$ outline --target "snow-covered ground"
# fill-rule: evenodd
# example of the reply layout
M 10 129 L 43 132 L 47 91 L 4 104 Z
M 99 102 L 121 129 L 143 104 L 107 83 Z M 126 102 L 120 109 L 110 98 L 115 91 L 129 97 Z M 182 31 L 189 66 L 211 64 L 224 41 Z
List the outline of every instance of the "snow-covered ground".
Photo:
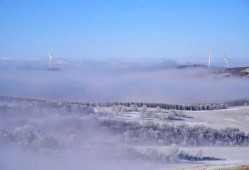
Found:
M 237 167 L 235 166 L 244 165 L 249 165 L 249 147 L 189 147 L 179 146 L 179 150 L 182 151 L 195 155 L 199 153 L 201 150 L 202 156 L 207 156 L 211 155 L 218 158 L 222 158 L 225 160 L 213 161 L 209 161 L 189 162 L 182 162 L 177 164 L 173 163 L 168 166 L 165 167 L 164 170 L 173 169 L 203 169 L 203 168 L 211 170 L 212 169 L 216 170 L 220 168 Z M 143 151 L 149 148 L 153 148 L 156 149 L 161 152 L 165 152 L 167 153 L 172 148 L 168 146 L 137 146 L 137 150 Z
M 193 118 L 185 120 L 184 122 L 190 125 L 199 125 L 204 124 L 202 125 L 208 126 L 219 129 L 229 127 L 234 128 L 238 128 L 248 133 L 249 133 L 249 106 L 242 106 L 240 107 L 235 107 L 222 110 L 206 111 L 183 111 L 183 113 L 190 117 L 194 117 Z M 179 123 L 183 123 L 181 122 L 176 122 Z
M 153 117 L 145 118 L 145 120 L 150 121 L 148 120 L 153 121 L 159 123 L 168 123 L 173 125 L 177 125 L 186 124 L 192 126 L 206 126 L 218 129 L 220 129 L 228 127 L 233 128 L 237 128 L 247 133 L 249 133 L 249 106 L 241 106 L 239 107 L 233 107 L 226 109 L 218 110 L 196 111 L 181 111 L 181 114 L 185 115 L 183 116 L 185 117 L 179 117 L 178 116 L 179 120 L 166 120 L 162 121 L 157 118 Z M 125 112 L 120 116 L 116 116 L 117 119 L 132 120 L 137 120 L 141 121 L 139 116 L 140 112 L 139 111 L 135 112 L 131 112 Z M 172 111 L 162 109 L 160 114 L 165 114 L 167 117 L 171 112 Z M 154 114 L 158 114 L 158 113 L 155 108 L 148 108 L 148 112 L 153 112 Z M 102 111 L 111 112 L 111 108 L 102 108 Z
M 156 123 L 162 124 L 166 123 L 174 126 L 179 125 L 186 124 L 190 126 L 204 126 L 213 128 L 217 129 L 232 128 L 237 128 L 245 132 L 245 133 L 249 133 L 249 106 L 241 106 L 239 107 L 233 107 L 226 109 L 221 110 L 197 111 L 181 111 L 182 117 L 178 117 L 181 119 L 167 120 L 169 119 L 161 120 L 153 116 L 145 118 L 141 120 L 139 111 L 133 112 L 123 113 L 122 116 L 116 116 L 116 119 L 119 119 L 129 121 L 138 121 L 143 122 L 148 121 L 152 121 Z M 224 159 L 219 161 L 212 161 L 190 162 L 185 163 L 183 162 L 176 164 L 172 163 L 164 167 L 165 170 L 172 169 L 205 169 L 214 170 L 221 169 L 232 168 L 239 165 L 249 165 L 249 146 L 244 147 L 238 146 L 235 147 L 231 146 L 227 147 L 215 146 L 200 147 L 196 146 L 194 147 L 178 146 L 179 150 L 194 155 L 201 150 L 204 156 L 211 156 Z M 147 148 L 152 148 L 156 149 L 160 152 L 166 152 L 171 147 L 167 146 L 135 146 L 139 150 L 144 150 Z M 159 114 L 154 108 L 148 108 L 147 112 L 151 112 L 157 115 Z M 170 115 L 172 111 L 162 109 L 161 114 Z M 103 108 L 108 112 L 111 111 L 107 108 Z
M 33 169 L 40 170 L 44 169 L 49 170 L 56 170 L 71 169 L 80 170 L 90 169 L 123 170 L 128 169 L 135 170 L 140 169 L 147 170 L 160 169 L 164 170 L 175 169 L 219 169 L 237 166 L 238 165 L 249 165 L 249 143 L 245 142 L 239 143 L 234 142 L 228 143 L 222 143 L 222 141 L 211 143 L 207 146 L 205 142 L 195 143 L 178 141 L 179 144 L 174 144 L 174 138 L 166 142 L 167 138 L 160 138 L 158 135 L 159 131 L 168 131 L 167 127 L 175 131 L 181 130 L 185 131 L 188 129 L 180 129 L 177 127 L 184 124 L 183 128 L 196 127 L 203 127 L 208 131 L 216 130 L 218 136 L 220 132 L 219 129 L 230 128 L 237 128 L 243 131 L 236 131 L 238 135 L 249 134 L 249 106 L 237 107 L 229 108 L 224 110 L 204 111 L 184 111 L 168 110 L 157 108 L 150 108 L 145 106 L 139 107 L 126 107 L 118 105 L 107 107 L 90 107 L 81 105 L 47 101 L 43 102 L 19 100 L 20 101 L 3 101 L 0 101 L 0 169 L 6 170 Z M 183 157 L 179 157 L 181 152 L 192 158 Z M 157 129 L 165 126 L 166 124 L 167 128 Z M 207 159 L 213 158 L 208 162 Z M 165 135 L 166 132 L 160 132 Z M 213 129 L 206 129 L 209 127 Z M 200 134 L 193 134 L 197 136 Z

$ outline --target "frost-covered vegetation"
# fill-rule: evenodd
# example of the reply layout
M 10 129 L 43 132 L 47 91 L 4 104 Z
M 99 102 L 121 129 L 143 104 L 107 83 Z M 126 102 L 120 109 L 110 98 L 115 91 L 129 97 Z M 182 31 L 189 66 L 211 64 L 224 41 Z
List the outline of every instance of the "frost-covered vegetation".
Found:
M 37 149 L 42 148 L 52 148 L 57 147 L 58 143 L 53 137 L 47 135 L 45 134 L 47 133 L 36 130 L 35 130 L 31 127 L 27 125 L 26 125 L 22 127 L 18 127 L 12 132 L 10 132 L 10 133 L 5 130 L 0 129 L 0 142 L 1 144 L 5 144 L 13 142 L 16 142 L 22 146 L 22 147 L 27 148 Z
M 39 104 L 40 106 L 45 105 L 60 108 L 64 107 L 65 111 L 73 111 L 82 109 L 81 106 L 88 106 L 88 108 L 93 107 L 107 107 L 118 106 L 129 107 L 134 109 L 134 107 L 141 107 L 145 106 L 151 108 L 169 109 L 182 110 L 190 110 L 194 111 L 201 110 L 212 110 L 227 109 L 228 107 L 249 105 L 249 99 L 234 100 L 230 101 L 215 103 L 201 103 L 183 104 L 179 104 L 157 103 L 135 102 L 89 102 L 73 101 L 69 101 L 51 100 L 34 98 L 26 97 L 20 97 L 6 96 L 0 95 L 0 99 L 2 100 L 21 101 L 25 101 L 30 102 L 33 104 Z M 86 112 L 93 112 L 90 110 L 86 110 Z M 5 108 L 0 108 L 3 109 Z
M 210 145 L 223 146 L 235 146 L 233 145 L 248 146 L 249 144 L 249 134 L 246 134 L 238 129 L 228 128 L 219 130 L 210 128 L 209 127 L 201 126 L 191 127 L 187 125 L 171 126 L 167 124 L 160 125 L 152 122 L 146 122 L 142 124 L 137 122 L 132 122 L 113 120 L 103 120 L 98 122 L 100 122 L 101 126 L 105 127 L 110 130 L 115 134 L 123 135 L 124 140 L 130 141 L 135 143 L 148 144 L 159 144 L 168 145 L 173 144 L 194 146 L 205 145 L 212 146 Z
M 249 135 L 239 129 L 231 128 L 217 129 L 204 126 L 190 126 L 186 124 L 175 125 L 171 122 L 180 122 L 186 119 L 193 119 L 181 111 L 174 109 L 164 109 L 160 106 L 134 103 L 127 105 L 120 103 L 105 105 L 76 102 L 72 102 L 16 97 L 6 97 L 0 96 L 0 155 L 4 162 L 8 162 L 3 155 L 16 155 L 15 160 L 28 157 L 27 153 L 32 154 L 32 158 L 38 156 L 33 154 L 34 151 L 41 154 L 46 153 L 46 158 L 50 155 L 55 155 L 61 159 L 76 159 L 78 164 L 86 164 L 90 165 L 85 169 L 98 169 L 96 162 L 102 161 L 104 169 L 122 169 L 122 167 L 117 168 L 113 168 L 117 161 L 129 161 L 130 169 L 152 169 L 148 164 L 144 165 L 146 163 L 155 166 L 155 164 L 162 167 L 169 163 L 186 163 L 198 161 L 216 161 L 223 160 L 223 158 L 205 154 L 201 149 L 195 154 L 186 152 L 181 149 L 183 147 L 191 147 L 204 146 L 215 147 L 220 146 L 239 147 L 244 146 L 248 147 L 249 143 Z M 18 169 L 19 167 L 12 168 L 9 163 L 1 165 L 6 169 Z M 136 168 L 134 161 L 142 162 Z M 44 169 L 54 169 L 50 167 L 40 166 Z M 71 167 L 75 163 L 68 161 Z M 139 149 L 142 145 L 146 149 Z M 30 167 L 21 167 L 25 169 L 30 169 Z M 66 166 L 58 169 L 67 169 Z M 168 147 L 165 149 L 160 149 L 160 147 Z M 20 149 L 23 151 L 16 153 Z M 106 165 L 106 162 L 110 162 L 110 164 Z M 82 169 L 82 165 L 77 169 Z M 56 162 L 53 157 L 51 159 Z

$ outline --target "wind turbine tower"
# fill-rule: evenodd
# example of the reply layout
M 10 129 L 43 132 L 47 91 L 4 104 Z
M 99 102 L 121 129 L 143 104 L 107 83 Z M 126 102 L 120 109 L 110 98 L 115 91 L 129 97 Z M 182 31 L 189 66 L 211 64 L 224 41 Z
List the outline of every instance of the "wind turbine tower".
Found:
M 227 56 L 225 52 L 224 54 L 226 58 L 224 60 L 226 69 L 227 68 L 229 67 L 229 58 L 228 60 Z
M 212 53 L 212 49 L 211 44 L 208 50 L 208 64 L 210 70 L 211 67 Z
M 50 52 L 49 51 L 48 58 L 49 56 L 48 61 L 48 69 L 51 70 L 52 68 L 52 53 Z

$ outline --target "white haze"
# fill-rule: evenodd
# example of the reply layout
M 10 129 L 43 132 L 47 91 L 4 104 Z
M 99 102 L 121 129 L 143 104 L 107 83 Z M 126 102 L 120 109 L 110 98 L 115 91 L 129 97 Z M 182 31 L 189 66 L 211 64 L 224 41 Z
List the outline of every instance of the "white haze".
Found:
M 142 169 L 146 170 L 153 169 L 159 166 L 151 162 L 147 162 L 139 159 L 135 160 L 130 159 L 127 155 L 127 147 L 124 142 L 121 141 L 119 137 L 110 134 L 100 128 L 94 119 L 90 116 L 85 115 L 81 113 L 67 113 L 51 108 L 40 108 L 36 106 L 32 106 L 29 102 L 20 102 L 15 103 L 1 103 L 0 106 L 4 105 L 11 106 L 13 111 L 8 111 L 7 114 L 1 110 L 0 115 L 0 170 L 18 170 L 22 169 L 29 170 L 66 170 L 70 169 L 79 170 L 96 170 L 100 169 L 105 170 L 124 170 L 129 169 L 133 170 Z M 17 111 L 13 108 L 20 107 Z
M 54 71 L 47 71 L 47 61 L 24 61 L 2 62 L 0 65 L 0 94 L 9 95 L 48 98 L 67 100 L 75 100 L 95 102 L 118 101 L 162 102 L 173 103 L 181 103 L 215 101 L 222 101 L 245 98 L 249 98 L 249 80 L 245 78 L 223 78 L 210 75 L 208 69 L 199 68 L 185 69 L 175 69 L 176 62 L 168 60 L 164 61 L 116 61 L 109 60 L 105 61 L 95 61 L 73 62 L 55 61 L 52 68 L 59 69 Z
M 249 97 L 249 80 L 241 78 L 218 78 L 205 69 L 174 69 L 176 63 L 171 61 L 158 62 L 130 62 L 132 61 L 120 62 L 98 61 L 55 63 L 53 65 L 53 71 L 47 69 L 47 63 L 44 61 L 2 61 L 0 64 L 0 94 L 6 95 L 36 97 L 39 98 L 49 98 L 61 100 L 74 100 L 99 102 L 112 101 L 133 101 L 183 103 L 210 101 L 221 101 Z M 125 142 L 117 136 L 110 134 L 106 131 L 101 130 L 92 117 L 79 114 L 69 113 L 65 113 L 49 108 L 44 107 L 32 109 L 32 104 L 28 102 L 21 102 L 19 103 L 0 103 L 0 147 L 0 170 L 67 170 L 71 169 L 76 170 L 137 170 L 141 169 L 146 170 L 159 168 L 165 165 L 143 160 L 130 158 L 127 154 L 127 146 Z M 12 109 L 18 107 L 14 111 L 6 114 L 4 110 L 6 104 Z

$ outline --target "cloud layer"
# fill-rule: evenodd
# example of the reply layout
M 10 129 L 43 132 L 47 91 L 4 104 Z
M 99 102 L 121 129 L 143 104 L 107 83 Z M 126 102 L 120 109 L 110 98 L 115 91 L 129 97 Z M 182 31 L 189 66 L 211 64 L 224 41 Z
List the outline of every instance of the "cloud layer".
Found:
M 119 101 L 163 102 L 174 103 L 204 102 L 209 101 L 221 101 L 245 98 L 249 98 L 249 80 L 241 78 L 220 78 L 210 74 L 209 69 L 201 68 L 175 69 L 176 63 L 170 60 L 162 61 L 123 61 L 103 60 L 101 61 L 67 62 L 57 62 L 53 64 L 54 71 L 47 71 L 47 62 L 43 61 L 42 62 L 34 61 L 27 62 L 23 61 L 17 62 L 6 62 L 1 64 L 0 81 L 0 93 L 8 95 L 38 97 L 69 100 L 78 100 L 94 102 Z

